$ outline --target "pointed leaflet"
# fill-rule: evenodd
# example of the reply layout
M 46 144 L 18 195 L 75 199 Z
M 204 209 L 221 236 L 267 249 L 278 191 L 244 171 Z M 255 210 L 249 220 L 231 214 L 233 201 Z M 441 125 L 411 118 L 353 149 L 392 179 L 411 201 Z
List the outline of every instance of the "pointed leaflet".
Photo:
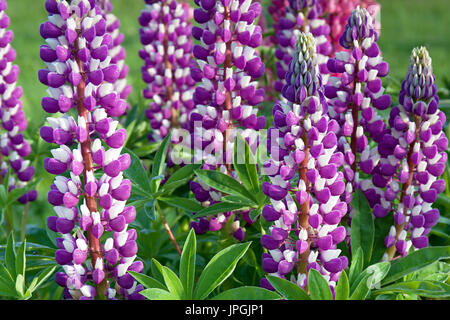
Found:
M 150 183 L 151 191 L 154 193 L 158 191 L 162 178 L 156 178 L 163 175 L 165 167 L 167 152 L 168 148 L 170 144 L 170 140 L 171 134 L 169 133 L 164 139 L 161 144 L 153 160 L 151 173 L 150 178 L 151 182 Z
M 124 152 L 129 154 L 131 159 L 131 163 L 128 169 L 124 171 L 124 176 L 128 179 L 134 184 L 133 191 L 138 187 L 139 191 L 145 195 L 151 195 L 151 190 L 147 173 L 143 166 L 141 161 L 139 157 L 134 153 L 130 150 L 126 148 L 123 148 Z
M 10 232 L 7 243 L 5 254 L 5 261 L 6 267 L 8 271 L 14 280 L 16 277 L 16 271 L 15 267 L 16 259 L 15 244 L 13 232 Z
M 130 274 L 140 283 L 146 288 L 156 288 L 163 289 L 163 290 L 167 289 L 162 283 L 155 279 L 149 276 L 139 273 L 132 271 L 128 271 L 129 275 Z
M 151 300 L 179 300 L 178 298 L 171 293 L 165 290 L 158 288 L 153 288 L 149 289 L 146 289 L 139 292 L 139 294 L 140 294 L 147 298 Z
M 247 198 L 253 203 L 257 204 L 255 196 L 248 191 L 236 180 L 229 176 L 218 171 L 208 170 L 197 170 L 195 172 L 198 178 L 211 187 L 222 192 L 227 194 L 239 196 Z
M 347 300 L 349 296 L 349 281 L 346 273 L 343 269 L 342 272 L 336 285 L 335 290 L 335 300 Z
M 323 276 L 315 269 L 311 268 L 308 274 L 308 286 L 310 294 L 312 300 L 333 300 L 333 296 L 329 286 L 327 282 Z
M 284 279 L 274 276 L 270 276 L 266 276 L 266 277 L 270 283 L 276 290 L 279 293 L 284 297 L 289 300 L 312 300 L 305 291 L 296 284 Z
M 238 133 L 235 140 L 235 145 L 233 159 L 233 165 L 238 175 L 239 179 L 243 184 L 246 188 L 246 189 L 255 194 L 259 192 L 259 182 L 256 164 L 256 160 L 250 149 L 250 148 L 246 140 Z
M 355 211 L 355 215 L 352 217 L 351 230 L 351 246 L 352 250 L 357 250 L 357 248 L 361 247 L 364 253 L 364 266 L 368 266 L 371 259 L 374 241 L 374 224 L 372 212 L 369 205 L 367 200 L 364 195 L 360 190 L 356 190 L 352 200 L 352 207 Z
M 242 258 L 250 246 L 251 242 L 247 242 L 230 246 L 216 254 L 206 266 L 203 271 L 197 283 L 194 293 L 194 299 L 201 300 L 205 299 L 211 292 L 231 275 L 240 259 Z
M 190 300 L 192 297 L 192 293 L 194 285 L 195 270 L 196 254 L 196 247 L 197 245 L 195 233 L 193 229 L 191 229 L 187 238 L 184 244 L 181 257 L 179 270 L 180 278 L 184 288 L 185 294 L 185 299 Z
M 180 280 L 176 274 L 170 269 L 164 266 L 163 268 L 162 266 L 162 272 L 166 286 L 171 294 L 178 299 L 184 299 L 185 294 L 183 286 Z

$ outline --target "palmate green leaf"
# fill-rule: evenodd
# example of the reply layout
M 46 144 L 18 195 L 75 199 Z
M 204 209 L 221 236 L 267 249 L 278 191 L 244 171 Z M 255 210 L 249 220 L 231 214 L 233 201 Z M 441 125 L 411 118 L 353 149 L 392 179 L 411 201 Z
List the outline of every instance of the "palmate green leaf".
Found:
M 368 295 L 369 295 L 370 291 L 369 280 L 367 279 L 371 276 L 369 275 L 365 275 L 357 284 L 352 293 L 349 299 L 350 300 L 365 300 Z
M 149 288 L 151 289 L 146 289 L 139 292 L 142 295 L 147 298 L 151 300 L 179 300 L 178 298 L 171 293 L 165 290 L 158 288 Z
M 157 260 L 153 258 L 152 260 L 151 267 L 152 274 L 155 279 L 161 283 L 165 282 L 164 281 L 164 278 L 162 272 L 162 266 Z
M 351 286 L 354 284 L 357 278 L 361 273 L 363 269 L 364 258 L 364 254 L 361 247 L 359 247 L 354 253 L 352 257 L 349 273 L 349 282 Z
M 167 181 L 164 184 L 158 194 L 154 194 L 156 198 L 159 194 L 163 195 L 173 192 L 177 188 L 189 182 L 192 178 L 195 170 L 198 170 L 201 166 L 201 164 L 189 164 L 177 170 L 175 173 L 171 174 Z
M 3 209 L 6 205 L 7 201 L 7 195 L 6 188 L 2 185 L 0 185 L 0 204 Z
M 160 146 L 153 160 L 151 173 L 150 178 L 151 182 L 150 183 L 151 191 L 154 193 L 158 191 L 162 179 L 151 179 L 163 175 L 165 167 L 167 153 L 171 140 L 170 141 L 171 133 L 170 133 L 165 137 Z
M 183 285 L 177 275 L 170 269 L 164 266 L 162 268 L 162 273 L 164 278 L 165 284 L 171 294 L 178 299 L 183 299 L 185 296 Z
M 231 275 L 240 259 L 242 258 L 250 246 L 251 242 L 236 244 L 228 247 L 216 254 L 206 266 L 198 280 L 197 284 L 195 288 L 193 297 L 197 300 L 204 300 L 211 292 Z
M 364 195 L 360 190 L 356 190 L 356 191 L 353 195 L 352 203 L 352 207 L 355 211 L 355 215 L 352 217 L 351 230 L 351 246 L 352 250 L 357 250 L 357 248 L 361 247 L 364 253 L 364 266 L 368 266 L 371 259 L 374 241 L 374 224 L 372 212 L 369 205 L 367 200 Z
M 127 148 L 123 148 L 124 152 L 129 154 L 131 159 L 131 163 L 128 169 L 124 171 L 124 176 L 128 179 L 145 194 L 150 195 L 151 191 L 149 180 L 146 170 L 145 170 L 139 157 L 133 152 Z
M 370 264 L 376 263 L 382 260 L 382 257 L 386 251 L 386 247 L 384 241 L 385 236 L 388 234 L 391 226 L 394 225 L 394 220 L 393 215 L 389 215 L 381 219 L 375 219 L 374 222 L 375 231 L 374 232 L 374 242 L 371 260 Z
M 211 215 L 225 212 L 238 210 L 243 209 L 249 207 L 245 204 L 239 203 L 223 202 L 221 202 L 205 208 L 203 206 L 202 209 L 196 212 L 195 217 L 197 218 Z
M 308 294 L 301 288 L 296 284 L 288 280 L 273 276 L 268 275 L 266 278 L 279 294 L 280 294 L 285 298 L 289 300 L 311 300 Z
M 382 282 L 382 285 L 385 285 L 397 280 L 412 272 L 417 271 L 427 266 L 436 261 L 450 258 L 450 246 L 442 246 L 438 247 L 430 247 L 421 249 L 411 253 L 406 256 L 406 257 L 392 261 L 391 266 L 389 272 L 386 277 Z
M 200 205 L 197 201 L 192 199 L 174 196 L 164 196 L 166 197 L 161 197 L 157 199 L 160 201 L 166 203 L 170 205 L 181 209 L 189 213 L 202 211 L 200 210 L 204 209 L 204 207 Z
M 256 205 L 257 205 L 255 196 L 245 189 L 238 181 L 231 177 L 218 171 L 210 170 L 196 170 L 195 173 L 197 177 L 209 186 L 226 194 L 239 196 L 247 198 Z
M 193 229 L 191 229 L 185 242 L 183 247 L 182 252 L 179 269 L 180 278 L 184 288 L 185 294 L 185 299 L 189 300 L 192 299 L 192 295 L 194 284 L 195 271 L 196 253 L 196 249 L 197 245 L 195 233 Z
M 333 296 L 330 288 L 327 281 L 325 279 L 316 269 L 311 268 L 308 274 L 308 286 L 310 294 L 312 300 L 333 300 Z
M 335 300 L 347 300 L 349 297 L 350 290 L 349 285 L 349 281 L 346 273 L 343 269 L 336 285 L 335 290 Z
M 167 289 L 162 283 L 155 279 L 149 276 L 139 273 L 132 271 L 128 271 L 129 275 L 130 274 L 140 283 L 146 288 L 157 288 L 165 290 Z
M 241 287 L 234 288 L 223 292 L 213 297 L 211 300 L 276 300 L 281 298 L 281 296 L 275 292 L 263 288 L 252 286 L 243 286 Z
M 13 232 L 11 232 L 8 238 L 7 245 L 5 253 L 5 260 L 6 268 L 14 280 L 17 276 L 15 267 L 16 259 L 15 244 Z
M 16 290 L 20 297 L 22 297 L 24 296 L 25 286 L 25 279 L 22 274 L 18 274 L 16 278 L 16 281 L 15 286 Z
M 256 164 L 257 163 L 255 158 L 251 151 L 249 146 L 245 139 L 238 133 L 235 140 L 235 145 L 233 159 L 233 165 L 240 180 L 246 188 L 248 190 L 255 194 L 259 192 L 259 182 Z
M 155 219 L 155 215 L 156 207 L 155 209 L 156 204 L 156 200 L 153 199 L 148 201 L 144 204 L 144 210 L 147 217 L 152 221 L 156 220 Z
M 376 295 L 399 292 L 398 293 L 417 295 L 424 297 L 435 298 L 446 298 L 450 297 L 450 285 L 443 283 L 435 281 L 407 281 L 393 284 L 389 286 L 384 287 L 378 290 L 374 291 L 375 296 Z

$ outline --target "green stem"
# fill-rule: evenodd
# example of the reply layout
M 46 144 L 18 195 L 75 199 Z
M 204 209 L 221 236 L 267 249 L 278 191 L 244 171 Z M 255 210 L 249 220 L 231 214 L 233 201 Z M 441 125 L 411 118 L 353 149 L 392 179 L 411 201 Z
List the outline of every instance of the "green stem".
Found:
M 23 215 L 22 220 L 21 232 L 20 236 L 20 240 L 23 241 L 24 241 L 26 233 L 27 218 L 29 210 L 29 202 L 27 202 L 25 206 Z
M 4 212 L 6 227 L 7 234 L 9 234 L 13 229 L 13 219 L 11 207 L 8 205 L 7 205 L 4 210 L 5 210 Z

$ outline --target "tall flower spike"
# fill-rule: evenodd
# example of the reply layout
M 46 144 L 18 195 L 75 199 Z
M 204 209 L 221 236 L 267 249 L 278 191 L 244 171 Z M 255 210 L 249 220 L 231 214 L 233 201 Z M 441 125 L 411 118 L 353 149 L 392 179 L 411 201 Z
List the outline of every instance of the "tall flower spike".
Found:
M 114 85 L 114 90 L 120 94 L 120 98 L 124 100 L 130 95 L 132 88 L 130 84 L 127 84 L 127 76 L 129 72 L 129 67 L 125 64 L 126 52 L 122 44 L 124 40 L 124 34 L 119 31 L 120 27 L 120 19 L 112 13 L 113 7 L 111 0 L 97 0 L 97 3 L 102 10 L 106 25 L 106 32 L 111 35 L 112 39 L 109 46 L 109 55 L 111 58 L 111 63 L 117 65 L 119 73 L 119 75 Z M 130 109 L 129 103 L 126 110 Z
M 232 160 L 234 147 L 233 128 L 244 128 L 243 137 L 248 138 L 257 131 L 265 127 L 265 117 L 256 115 L 259 110 L 255 107 L 265 99 L 264 89 L 257 88 L 257 81 L 264 73 L 265 67 L 256 50 L 262 41 L 261 27 L 254 24 L 261 13 L 261 6 L 259 2 L 232 0 L 196 0 L 195 2 L 199 7 L 194 10 L 194 17 L 199 26 L 193 27 L 192 35 L 200 44 L 194 46 L 193 53 L 197 63 L 191 72 L 193 79 L 200 83 L 195 89 L 194 100 L 196 108 L 190 115 L 190 125 L 192 144 L 195 150 L 195 161 L 205 161 L 203 169 L 218 170 L 237 179 L 237 175 L 232 166 Z M 221 198 L 221 193 L 211 188 L 201 181 L 191 183 L 191 188 L 197 200 L 207 206 L 219 202 Z M 220 230 L 233 213 L 227 212 L 211 219 L 201 218 L 191 224 L 197 233 Z M 232 226 L 234 237 L 241 241 L 245 234 L 237 219 Z M 241 214 L 247 223 L 252 223 L 247 211 Z
M 345 28 L 348 17 L 351 13 L 358 5 L 368 10 L 374 20 L 375 29 L 379 34 L 380 30 L 380 22 L 374 19 L 380 13 L 380 4 L 373 0 L 320 0 L 327 24 L 330 26 L 330 38 L 333 49 L 333 57 L 335 52 L 343 51 L 347 50 L 339 44 L 339 39 Z
M 285 9 L 285 14 L 282 18 L 276 17 L 278 21 L 275 26 L 278 47 L 275 52 L 275 55 L 278 60 L 276 63 L 276 68 L 277 76 L 279 80 L 275 82 L 275 89 L 280 92 L 286 83 L 284 79 L 289 67 L 293 54 L 294 46 L 298 37 L 301 32 L 311 32 L 316 39 L 317 47 L 317 57 L 320 71 L 323 75 L 328 74 L 327 65 L 326 65 L 328 58 L 332 51 L 332 47 L 327 38 L 330 31 L 329 27 L 321 16 L 322 12 L 319 0 L 289 0 L 289 4 Z M 324 81 L 326 80 L 326 76 L 324 76 Z
M 30 145 L 21 133 L 26 129 L 28 124 L 22 106 L 21 98 L 23 91 L 21 87 L 16 87 L 16 83 L 19 73 L 19 67 L 13 63 L 16 57 L 16 52 L 10 44 L 13 38 L 13 32 L 7 29 L 9 26 L 10 20 L 6 13 L 7 5 L 6 0 L 0 0 L 0 93 L 1 97 L 0 116 L 1 121 L 0 130 L 0 183 L 3 183 L 8 171 L 10 172 L 8 184 L 8 191 L 17 188 L 23 188 L 33 178 L 34 172 L 34 167 L 30 165 L 30 160 L 24 159 L 29 155 L 31 150 Z M 36 190 L 31 190 L 17 200 L 23 204 L 35 200 L 37 196 Z
M 271 158 L 264 166 L 265 172 L 269 175 L 270 182 L 263 182 L 263 192 L 271 199 L 271 204 L 264 207 L 262 213 L 263 218 L 272 223 L 269 233 L 261 236 L 261 245 L 270 252 L 264 253 L 262 265 L 264 271 L 272 275 L 285 278 L 291 274 L 290 280 L 305 288 L 307 281 L 307 272 L 312 268 L 318 270 L 333 289 L 342 271 L 349 264 L 345 256 L 339 257 L 341 251 L 336 246 L 346 238 L 346 229 L 339 225 L 341 218 L 347 214 L 347 204 L 339 199 L 345 188 L 343 173 L 339 170 L 344 160 L 343 154 L 337 150 L 336 132 L 339 128 L 337 121 L 328 118 L 328 106 L 324 96 L 314 37 L 311 33 L 300 33 L 286 77 L 286 84 L 283 89 L 283 94 L 288 102 L 277 102 L 273 109 L 274 122 L 269 134 L 269 142 Z M 261 286 L 272 289 L 267 280 L 261 279 Z
M 56 260 L 65 270 L 56 274 L 56 282 L 64 288 L 64 297 L 68 299 L 88 299 L 101 298 L 116 299 L 116 294 L 127 299 L 144 299 L 138 292 L 144 288 L 126 271 L 130 270 L 140 272 L 143 268 L 142 261 L 135 261 L 137 251 L 136 230 L 127 228 L 136 216 L 135 207 L 125 205 L 131 191 L 131 182 L 123 177 L 123 173 L 130 165 L 130 155 L 120 153 L 126 138 L 126 130 L 118 127 L 118 121 L 113 119 L 125 113 L 126 103 L 113 88 L 120 73 L 117 65 L 111 63 L 109 47 L 113 38 L 107 33 L 106 23 L 101 10 L 93 0 L 78 0 L 66 1 L 46 0 L 45 7 L 49 14 L 48 21 L 40 25 L 40 33 L 47 43 L 40 48 L 40 55 L 47 67 L 39 72 L 39 80 L 48 87 L 49 96 L 42 99 L 42 106 L 46 112 L 54 114 L 61 112 L 60 118 L 48 117 L 49 126 L 41 127 L 41 136 L 46 142 L 58 144 L 57 148 L 50 150 L 53 157 L 44 159 L 44 167 L 48 172 L 57 175 L 48 194 L 48 201 L 53 205 L 56 216 L 48 217 L 47 224 L 52 231 L 62 234 L 57 240 Z M 110 285 L 112 280 L 117 284 L 113 289 Z M 70 114 L 78 114 L 74 119 Z M 103 245 L 100 238 L 106 239 Z
M 384 155 L 387 148 L 388 141 L 383 141 L 383 135 L 389 131 L 383 120 L 374 109 L 385 110 L 391 105 L 391 97 L 385 93 L 380 77 L 388 75 L 389 65 L 383 61 L 377 43 L 378 36 L 373 26 L 372 18 L 366 9 L 359 7 L 352 12 L 339 43 L 350 52 L 344 51 L 336 53 L 336 57 L 328 60 L 328 70 L 338 76 L 330 77 L 328 84 L 325 88 L 325 94 L 331 106 L 329 115 L 339 123 L 339 130 L 337 134 L 340 151 L 344 154 L 344 174 L 346 182 L 346 190 L 342 199 L 350 205 L 353 191 L 358 188 L 362 189 L 372 207 L 380 198 L 372 189 L 365 188 L 371 182 L 360 180 L 359 173 L 371 174 L 378 164 L 380 157 Z M 370 148 L 368 143 L 369 138 L 378 143 L 378 147 Z
M 159 141 L 165 137 L 171 129 L 181 127 L 186 129 L 188 125 L 189 115 L 194 106 L 193 99 L 193 87 L 195 82 L 190 75 L 190 69 L 192 57 L 191 26 L 187 19 L 189 8 L 184 4 L 180 4 L 173 0 L 156 1 L 152 0 L 146 0 L 147 5 L 139 17 L 141 42 L 145 47 L 138 52 L 145 64 L 142 68 L 142 76 L 147 85 L 143 92 L 145 99 L 152 99 L 145 115 L 150 121 L 150 125 L 153 131 L 149 136 L 150 141 Z
M 428 245 L 427 235 L 432 227 L 436 224 L 439 217 L 439 210 L 431 207 L 437 197 L 445 188 L 445 181 L 439 178 L 444 172 L 448 157 L 445 151 L 448 147 L 448 140 L 442 129 L 446 121 L 446 115 L 438 109 L 439 101 L 435 79 L 432 68 L 432 61 L 426 48 L 420 47 L 412 50 L 408 71 L 399 95 L 399 105 L 392 108 L 389 119 L 390 135 L 386 135 L 384 139 L 390 139 L 395 147 L 390 149 L 391 153 L 381 159 L 373 178 L 373 183 L 376 189 L 382 196 L 379 204 L 376 204 L 374 210 L 377 216 L 382 217 L 393 211 L 395 224 L 386 238 L 385 243 L 388 248 L 386 258 L 392 260 L 396 252 L 403 256 L 407 254 L 411 245 L 418 250 Z

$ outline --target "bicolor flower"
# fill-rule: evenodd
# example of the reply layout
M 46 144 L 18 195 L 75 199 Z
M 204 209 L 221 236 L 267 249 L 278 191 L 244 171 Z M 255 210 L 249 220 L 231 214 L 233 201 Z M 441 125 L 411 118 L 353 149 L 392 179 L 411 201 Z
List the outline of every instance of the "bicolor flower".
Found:
M 446 151 L 448 147 L 448 140 L 442 129 L 446 121 L 446 115 L 438 109 L 439 99 L 432 67 L 432 61 L 425 46 L 412 49 L 409 67 L 399 95 L 399 104 L 391 109 L 389 120 L 390 132 L 383 137 L 391 146 L 380 160 L 380 164 L 374 170 L 372 180 L 372 187 L 380 198 L 374 209 L 375 216 L 381 218 L 393 212 L 395 225 L 391 229 L 389 234 L 385 239 L 385 243 L 388 249 L 386 259 L 393 259 L 396 251 L 403 256 L 407 254 L 411 246 L 418 249 L 428 246 L 428 234 L 439 218 L 439 210 L 431 205 L 436 201 L 437 195 L 445 190 L 445 180 L 438 178 L 443 174 L 448 158 Z
M 31 150 L 30 144 L 24 137 L 22 132 L 26 129 L 28 125 L 22 105 L 21 99 L 23 92 L 22 88 L 15 85 L 19 75 L 19 67 L 13 63 L 17 54 L 11 45 L 14 35 L 12 31 L 8 29 L 10 22 L 8 15 L 6 14 L 7 4 L 6 0 L 0 0 L 0 93 L 1 97 L 0 116 L 0 182 L 3 182 L 9 172 L 9 181 L 7 181 L 8 191 L 13 189 L 25 187 L 34 175 L 34 168 L 26 158 L 30 154 Z M 37 198 L 37 194 L 36 190 L 30 190 L 17 200 L 21 203 L 25 203 L 33 201 Z
M 237 179 L 232 164 L 234 145 L 233 128 L 243 128 L 243 137 L 248 138 L 256 131 L 265 128 L 265 117 L 257 115 L 258 111 L 257 107 L 265 98 L 264 89 L 258 87 L 258 79 L 265 73 L 265 67 L 256 50 L 262 41 L 262 28 L 254 23 L 260 15 L 262 9 L 259 2 L 232 0 L 213 1 L 209 0 L 196 0 L 195 2 L 199 7 L 194 10 L 194 17 L 198 25 L 192 28 L 192 35 L 199 43 L 192 48 L 197 65 L 191 69 L 192 78 L 200 84 L 195 89 L 194 97 L 195 109 L 190 116 L 191 144 L 195 150 L 194 161 L 204 161 L 203 169 L 218 170 Z M 220 201 L 222 194 L 200 181 L 190 183 L 196 199 L 206 206 Z M 192 227 L 199 233 L 219 230 L 232 215 L 231 211 L 215 217 L 205 218 L 192 222 Z M 234 236 L 239 240 L 243 239 L 243 231 L 236 213 L 233 228 Z M 248 218 L 248 211 L 241 214 L 247 223 L 252 221 Z
M 275 16 L 273 21 L 277 21 L 274 27 L 278 46 L 275 53 L 277 59 L 276 66 L 276 70 L 278 79 L 274 85 L 276 90 L 280 92 L 286 83 L 285 76 L 288 71 L 293 55 L 294 47 L 301 32 L 311 32 L 314 36 L 316 40 L 317 50 L 317 57 L 320 71 L 324 76 L 324 82 L 326 79 L 326 74 L 328 74 L 327 65 L 328 56 L 332 53 L 332 47 L 327 37 L 331 30 L 322 17 L 322 10 L 318 0 L 289 0 L 289 5 L 285 7 L 285 15 L 281 18 L 277 16 L 281 11 L 273 10 Z M 277 0 L 274 5 L 280 4 Z
M 139 51 L 139 56 L 145 61 L 142 70 L 142 77 L 147 86 L 143 92 L 144 98 L 151 100 L 149 107 L 146 111 L 146 116 L 150 121 L 152 131 L 149 135 L 150 141 L 160 141 L 174 128 L 180 127 L 186 129 L 188 124 L 190 111 L 194 108 L 193 93 L 195 81 L 190 77 L 190 70 L 192 58 L 191 26 L 187 18 L 189 9 L 185 4 L 181 4 L 174 0 L 157 1 L 153 0 L 146 0 L 146 6 L 139 17 L 140 29 L 140 38 L 144 48 Z
M 344 174 L 340 170 L 344 162 L 344 155 L 338 149 L 337 133 L 339 129 L 338 121 L 328 117 L 328 105 L 324 95 L 314 36 L 310 33 L 300 33 L 294 51 L 285 79 L 287 84 L 282 89 L 283 96 L 288 102 L 278 102 L 274 105 L 273 112 L 274 121 L 269 134 L 270 160 L 263 166 L 271 182 L 263 182 L 263 191 L 270 199 L 270 203 L 263 208 L 262 215 L 265 220 L 272 223 L 267 234 L 261 236 L 261 244 L 269 252 L 263 254 L 262 266 L 264 271 L 271 275 L 289 279 L 305 289 L 308 271 L 313 268 L 319 271 L 329 283 L 330 287 L 334 287 L 342 271 L 348 264 L 347 258 L 340 255 L 341 250 L 336 246 L 346 238 L 346 229 L 338 224 L 347 213 L 347 204 L 340 199 L 345 190 Z M 261 286 L 272 289 L 266 279 L 262 279 Z
M 127 105 L 114 85 L 122 74 L 118 65 L 111 63 L 110 49 L 113 38 L 107 31 L 107 23 L 100 8 L 94 0 L 76 0 L 68 1 L 46 0 L 45 7 L 49 14 L 49 20 L 40 25 L 40 33 L 46 43 L 40 47 L 40 55 L 47 67 L 39 71 L 39 80 L 48 87 L 48 95 L 42 99 L 42 108 L 53 116 L 48 118 L 49 126 L 41 127 L 41 136 L 45 141 L 58 145 L 51 151 L 52 157 L 45 158 L 44 165 L 45 169 L 56 176 L 48 194 L 48 200 L 54 207 L 56 215 L 48 217 L 47 224 L 51 230 L 60 234 L 55 259 L 65 270 L 56 274 L 56 282 L 64 288 L 64 297 L 70 299 L 93 299 L 97 297 L 136 299 L 144 299 L 138 292 L 144 289 L 126 271 L 131 270 L 139 272 L 143 269 L 142 261 L 135 261 L 137 250 L 136 231 L 127 227 L 136 217 L 136 209 L 126 204 L 131 191 L 131 182 L 123 177 L 123 173 L 130 165 L 130 155 L 121 153 L 127 134 L 115 119 L 124 113 Z M 110 283 L 117 283 L 113 288 Z
M 328 70 L 336 76 L 330 77 L 325 90 L 325 95 L 329 100 L 331 107 L 329 111 L 330 117 L 336 120 L 340 125 L 337 134 L 339 150 L 344 154 L 344 174 L 346 185 L 343 200 L 350 206 L 354 190 L 366 185 L 370 180 L 365 181 L 359 177 L 361 172 L 370 175 L 379 162 L 379 158 L 383 156 L 387 141 L 383 141 L 383 135 L 389 131 L 382 118 L 378 115 L 376 110 L 384 110 L 391 106 L 391 97 L 384 93 L 381 78 L 387 75 L 389 70 L 388 64 L 383 61 L 377 42 L 378 36 L 374 28 L 372 17 L 366 9 L 359 7 L 352 12 L 344 31 L 340 38 L 340 45 L 349 51 L 337 52 L 335 58 L 331 58 L 328 62 Z M 368 192 L 364 186 L 363 191 L 372 207 L 378 200 L 376 193 Z M 379 144 L 371 149 L 369 145 L 369 138 Z M 349 206 L 350 217 L 354 214 Z

